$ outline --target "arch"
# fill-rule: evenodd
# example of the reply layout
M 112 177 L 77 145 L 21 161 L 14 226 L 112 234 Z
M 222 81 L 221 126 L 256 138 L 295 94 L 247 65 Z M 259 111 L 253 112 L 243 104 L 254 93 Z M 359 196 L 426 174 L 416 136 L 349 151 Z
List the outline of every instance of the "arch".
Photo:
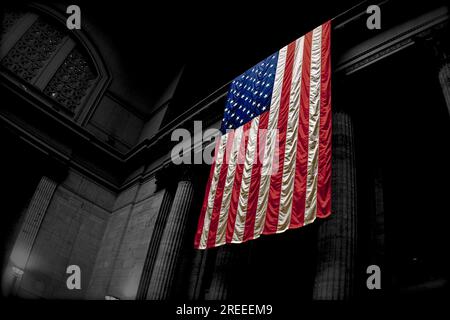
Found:
M 0 62 L 4 75 L 12 84 L 25 89 L 46 105 L 79 124 L 83 127 L 93 113 L 111 80 L 111 75 L 101 54 L 87 33 L 83 30 L 67 30 L 66 25 L 66 16 L 57 10 L 42 4 L 30 4 L 22 8 L 10 8 L 20 14 L 10 14 L 6 21 L 6 26 L 2 34 L 0 57 Z

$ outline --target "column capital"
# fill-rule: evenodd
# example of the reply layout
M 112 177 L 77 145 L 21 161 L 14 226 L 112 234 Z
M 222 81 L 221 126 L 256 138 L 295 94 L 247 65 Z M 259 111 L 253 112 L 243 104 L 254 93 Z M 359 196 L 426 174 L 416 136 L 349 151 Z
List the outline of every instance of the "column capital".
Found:
M 171 187 L 171 180 L 172 182 L 171 175 L 171 170 L 170 165 L 166 165 L 162 167 L 155 173 L 155 183 L 157 187 L 157 190 L 160 190 L 165 189 Z
M 194 169 L 195 169 L 193 165 L 188 165 L 182 164 L 184 165 L 180 165 L 176 166 L 177 181 L 179 182 L 182 181 L 188 181 L 192 182 L 194 175 Z
M 431 52 L 435 59 L 436 63 L 439 69 L 444 65 L 450 63 L 450 33 L 449 26 L 447 20 L 437 25 L 418 34 L 415 38 L 416 43 L 425 47 Z
M 158 189 L 169 188 L 174 188 L 178 182 L 183 181 L 192 181 L 195 175 L 195 169 L 193 165 L 187 165 L 183 164 L 179 165 L 175 165 L 170 163 L 164 166 L 157 171 L 155 175 L 156 183 Z

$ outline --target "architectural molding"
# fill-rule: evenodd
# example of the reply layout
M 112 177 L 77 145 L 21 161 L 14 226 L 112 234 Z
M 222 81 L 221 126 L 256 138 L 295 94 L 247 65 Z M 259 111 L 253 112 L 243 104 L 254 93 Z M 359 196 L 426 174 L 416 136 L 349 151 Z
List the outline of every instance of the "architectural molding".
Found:
M 437 9 L 401 24 L 357 45 L 346 52 L 339 58 L 334 72 L 343 72 L 348 75 L 372 64 L 414 44 L 417 36 L 435 28 L 439 28 L 444 23 L 448 21 L 449 17 L 448 9 L 444 7 Z
M 75 116 L 74 120 L 81 125 L 85 125 L 88 119 L 94 112 L 102 97 L 104 92 L 109 85 L 112 79 L 105 62 L 98 49 L 87 33 L 82 30 L 67 30 L 66 36 L 74 39 L 76 43 L 80 44 L 88 56 L 90 61 L 93 65 L 98 76 L 96 81 L 86 96 L 78 114 Z M 62 13 L 46 5 L 35 3 L 31 3 L 26 6 L 26 8 L 33 12 L 38 13 L 56 23 L 56 25 L 63 26 L 63 29 L 66 29 L 66 21 L 67 17 Z
M 147 121 L 148 117 L 131 105 L 116 94 L 109 89 L 105 91 L 105 96 L 109 98 L 134 115 L 138 118 L 143 121 Z

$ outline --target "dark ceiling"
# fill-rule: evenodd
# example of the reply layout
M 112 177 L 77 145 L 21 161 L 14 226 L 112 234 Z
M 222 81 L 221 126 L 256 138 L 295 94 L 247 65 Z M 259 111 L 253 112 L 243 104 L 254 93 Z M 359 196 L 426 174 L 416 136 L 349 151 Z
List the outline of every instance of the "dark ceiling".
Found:
M 338 18 L 335 23 L 341 22 L 350 16 L 364 11 L 369 4 L 387 2 L 380 0 L 375 1 L 345 0 L 332 2 L 322 1 L 224 1 L 115 1 L 60 0 L 58 1 L 39 1 L 61 8 L 75 3 L 81 7 L 82 15 L 99 33 L 102 41 L 106 41 L 110 48 L 103 55 L 113 54 L 119 62 L 119 66 L 110 66 L 121 70 L 116 77 L 116 85 L 122 92 L 122 98 L 130 102 L 145 114 L 149 112 L 171 80 L 184 66 L 184 71 L 177 94 L 183 105 L 178 108 L 185 109 L 243 72 L 248 68 L 288 43 L 309 31 L 318 25 L 361 3 L 356 9 Z M 382 10 L 382 22 L 385 29 L 388 21 L 402 20 L 402 12 L 423 11 L 421 7 L 440 0 L 431 0 L 412 6 L 406 2 L 398 0 L 389 0 L 387 8 Z M 358 33 L 368 33 L 364 18 L 350 34 L 358 42 Z M 339 38 L 339 44 L 350 40 L 348 36 Z M 360 34 L 361 38 L 366 38 L 371 35 Z
M 167 1 L 163 2 L 62 0 L 62 1 L 46 1 L 61 8 L 72 3 L 80 6 L 84 18 L 96 27 L 113 47 L 114 53 L 119 58 L 127 80 L 122 86 L 130 86 L 128 90 L 130 97 L 125 98 L 150 107 L 156 100 L 173 77 L 184 65 L 185 69 L 182 83 L 189 84 L 190 88 L 184 90 L 182 100 L 187 104 L 193 103 L 238 75 L 257 62 L 318 25 L 362 1 L 360 0 L 346 0 L 329 6 L 322 1 L 297 2 L 289 1 L 274 1 L 270 2 L 254 1 L 204 1 Z
M 89 1 L 81 1 L 81 5 L 102 29 L 112 37 L 127 69 L 134 73 L 142 90 L 147 92 L 151 87 L 155 91 L 160 91 L 181 67 L 185 66 L 185 73 L 181 83 L 189 86 L 182 93 L 184 103 L 192 104 L 241 73 L 273 52 L 320 24 L 360 2 L 362 0 L 345 0 L 333 5 L 327 5 L 322 1 L 297 2 L 293 1 L 273 1 L 269 2 L 255 1 L 198 1 L 160 2 L 150 5 L 145 5 L 141 2 L 111 2 L 107 6 Z
M 323 1 L 298 2 L 294 5 L 278 1 L 265 4 L 260 1 L 247 2 L 243 1 L 207 1 L 203 3 L 198 1 L 160 2 L 145 6 L 143 2 L 124 1 L 116 2 L 78 1 L 83 10 L 104 32 L 112 36 L 125 61 L 137 72 L 151 71 L 159 73 L 167 71 L 167 67 L 189 63 L 213 63 L 215 71 L 220 73 L 224 69 L 241 69 L 240 65 L 249 66 L 321 23 L 344 11 L 362 0 L 344 0 L 337 4 L 327 6 Z

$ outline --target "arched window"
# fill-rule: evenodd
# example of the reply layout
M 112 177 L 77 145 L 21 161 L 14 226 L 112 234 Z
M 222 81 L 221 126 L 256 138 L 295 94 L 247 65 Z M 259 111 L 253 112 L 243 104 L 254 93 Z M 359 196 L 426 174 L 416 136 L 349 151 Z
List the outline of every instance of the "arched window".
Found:
M 13 82 L 25 84 L 34 88 L 50 106 L 67 116 L 79 122 L 83 122 L 90 113 L 89 111 L 96 100 L 96 96 L 101 92 L 101 88 L 109 78 L 98 54 L 87 45 L 89 41 L 81 33 L 68 30 L 65 26 L 64 16 L 60 16 L 54 11 L 40 7 L 34 7 L 29 9 L 8 9 L 3 16 L 0 46 L 0 65 L 3 73 L 9 77 Z

